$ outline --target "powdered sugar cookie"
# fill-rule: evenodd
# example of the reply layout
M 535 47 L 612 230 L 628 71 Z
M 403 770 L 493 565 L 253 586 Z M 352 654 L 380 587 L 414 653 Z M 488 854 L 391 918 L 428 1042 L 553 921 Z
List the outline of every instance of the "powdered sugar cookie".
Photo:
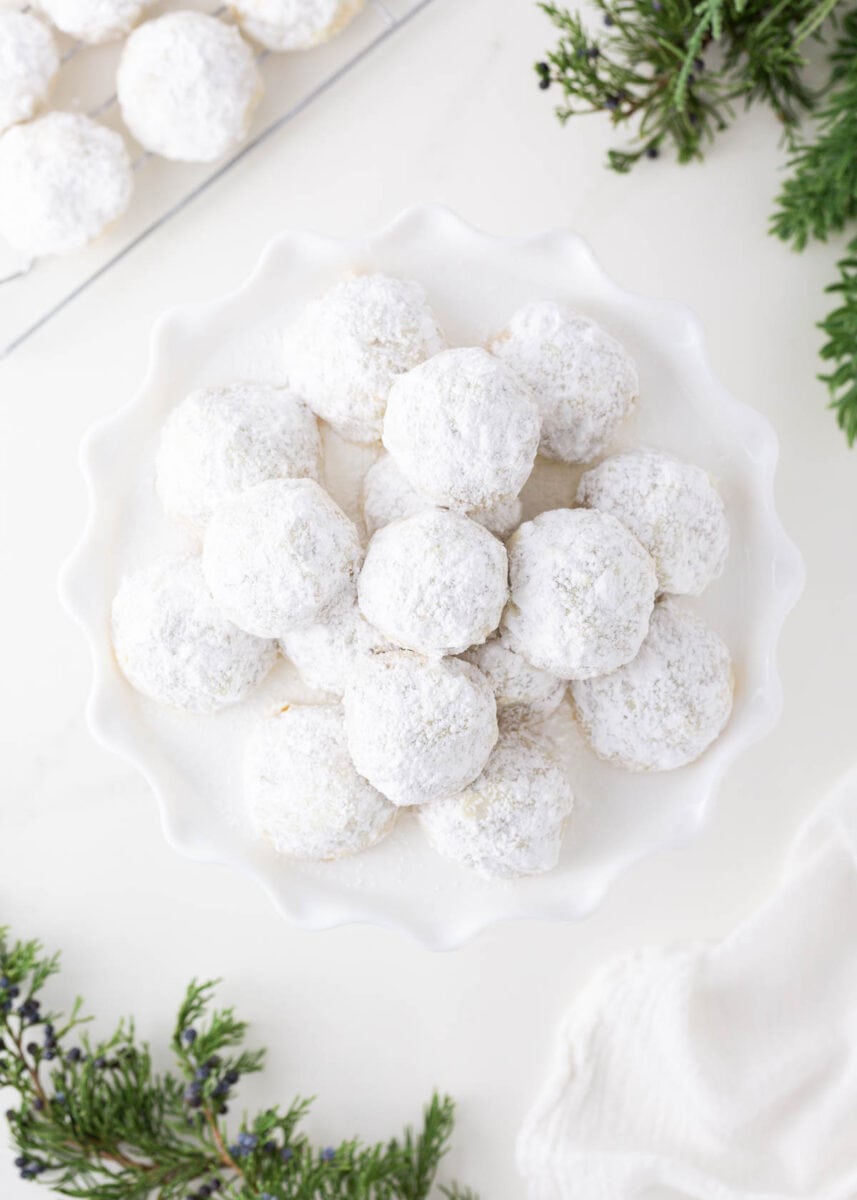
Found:
M 477 779 L 455 796 L 440 799 L 420 810 L 420 822 L 434 848 L 445 856 L 490 878 L 511 878 L 543 873 L 553 868 L 558 860 L 564 826 L 573 804 L 572 789 L 548 742 L 531 731 L 504 729 L 484 769 Z
M 321 466 L 321 446 L 316 420 L 301 400 L 288 391 L 258 383 L 244 382 L 196 390 L 173 410 L 163 429 L 156 465 L 156 486 L 167 514 L 200 530 L 206 526 L 215 508 L 233 496 L 267 479 L 319 477 Z
M 379 440 L 390 387 L 398 376 L 444 347 L 445 341 L 422 287 L 415 282 L 374 274 L 346 279 L 309 305 L 285 336 L 285 367 L 288 380 L 315 412 L 347 440 L 364 443 Z
M 415 490 L 402 473 L 391 454 L 383 454 L 370 468 L 364 478 L 362 497 L 362 509 L 367 531 L 370 537 L 379 529 L 396 520 L 411 516 L 433 506 L 432 502 Z M 467 515 L 501 539 L 508 537 L 521 522 L 522 507 L 518 497 L 506 497 L 490 507 L 470 511 Z
M 274 51 L 286 51 L 307 49 L 328 39 L 343 29 L 363 7 L 365 0 L 234 0 L 232 7 L 244 31 L 262 46 Z
M 577 494 L 577 503 L 615 516 L 635 535 L 653 557 L 661 591 L 674 594 L 699 594 L 722 572 L 728 550 L 729 530 L 722 501 L 707 473 L 700 468 L 653 450 L 640 450 L 611 457 L 581 477 Z
M 529 388 L 511 371 L 480 347 L 446 350 L 397 379 L 390 392 L 384 424 L 383 442 L 412 486 L 438 504 L 466 511 L 491 505 L 519 493 L 532 469 L 539 440 L 539 415 Z
M 251 47 L 243 40 L 237 29 L 212 16 L 189 10 L 171 12 L 147 22 L 132 33 L 124 48 L 117 72 L 117 93 L 122 115 L 132 134 L 145 149 L 174 161 L 208 162 L 218 158 L 242 141 L 247 132 L 251 115 L 262 93 L 262 82 Z
M 342 707 L 338 705 L 294 706 L 259 723 L 248 741 L 245 756 L 245 799 L 250 819 L 258 835 L 267 837 L 279 853 L 303 860 L 333 860 L 366 850 L 390 832 L 397 809 L 356 772 L 347 750 Z
M 232 498 L 216 511 L 207 528 L 203 550 L 203 568 L 211 591 L 224 613 L 241 628 L 263 637 L 279 637 L 292 630 L 321 622 L 353 589 L 363 553 L 355 527 L 314 480 L 268 480 Z
M 620 522 L 608 514 L 579 509 L 560 509 L 543 513 L 521 526 L 508 542 L 511 596 L 503 621 L 509 645 L 536 666 L 566 680 L 586 678 L 611 671 L 634 658 L 646 634 L 658 586 L 652 557 Z
M 276 659 L 276 644 L 243 632 L 224 617 L 218 609 L 205 582 L 198 556 L 166 556 L 123 580 L 112 604 L 112 638 L 117 661 L 127 679 L 136 689 L 158 702 L 198 713 L 209 713 L 244 699 L 269 671 Z
M 458 513 L 433 508 L 387 526 L 372 537 L 358 584 L 358 603 L 365 618 L 395 644 L 431 657 L 456 654 L 486 639 L 498 626 L 508 593 L 506 552 L 502 544 L 481 526 Z
M 60 65 L 59 55 L 53 36 L 47 26 L 31 13 L 0 9 L 0 132 L 19 122 L 31 119 L 47 100 Z
M 43 11 L 57 28 L 75 39 L 88 43 L 103 43 L 123 37 L 130 32 L 140 19 L 150 0 L 36 0 L 36 6 Z
M 348 678 L 362 657 L 391 646 L 385 637 L 365 620 L 352 598 L 346 603 L 339 606 L 324 622 L 285 634 L 280 641 L 282 651 L 297 669 L 306 685 L 342 698 Z
M 606 446 L 635 403 L 640 388 L 636 367 L 620 343 L 593 321 L 551 301 L 538 301 L 521 308 L 491 344 L 491 351 L 520 375 L 531 388 L 542 417 L 540 451 L 545 457 L 571 463 L 591 461 Z
M 694 761 L 719 736 L 730 716 L 733 699 L 733 683 L 729 651 L 702 619 L 667 598 L 656 605 L 647 637 L 634 661 L 603 677 L 572 683 L 571 693 L 580 727 L 597 755 L 631 770 L 650 771 L 675 769 Z
M 480 774 L 498 737 L 495 700 L 489 684 L 475 667 L 456 659 L 429 660 L 403 650 L 390 650 L 363 659 L 347 684 L 344 701 L 348 747 L 358 772 L 396 805 L 418 805 L 457 793 Z
M 123 138 L 88 117 L 66 112 L 52 112 L 30 123 L 9 128 L 0 138 L 0 233 L 18 252 L 29 257 L 65 254 L 81 248 L 96 237 L 126 210 L 133 190 L 133 174 Z
M 466 652 L 461 656 L 481 670 L 493 688 L 497 705 L 498 718 L 504 726 L 527 723 L 545 719 L 558 708 L 565 694 L 567 682 L 533 666 L 509 645 L 508 635 L 504 633 Z

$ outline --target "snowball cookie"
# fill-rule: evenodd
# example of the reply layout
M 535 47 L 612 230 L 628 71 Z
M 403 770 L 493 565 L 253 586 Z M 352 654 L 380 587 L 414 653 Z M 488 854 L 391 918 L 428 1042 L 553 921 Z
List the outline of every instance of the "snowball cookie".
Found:
M 245 33 L 263 46 L 274 51 L 285 51 L 307 49 L 326 40 L 342 30 L 363 7 L 364 0 L 233 0 L 232 8 Z
M 245 752 L 244 773 L 245 803 L 256 834 L 268 837 L 279 853 L 304 860 L 333 860 L 365 850 L 380 840 L 391 828 L 397 809 L 356 772 L 347 749 L 342 706 L 336 705 L 314 706 L 292 706 L 258 724 L 249 739 Z
M 0 9 L 0 132 L 19 122 L 29 120 L 43 106 L 49 95 L 60 64 L 59 54 L 52 33 L 41 20 L 27 12 Z
M 58 29 L 74 38 L 87 43 L 101 43 L 124 37 L 137 23 L 150 0 L 36 0 L 36 7 L 43 11 Z
M 112 638 L 116 658 L 124 675 L 136 689 L 158 702 L 199 713 L 210 713 L 241 700 L 265 677 L 276 659 L 276 643 L 253 636 L 236 627 L 217 609 L 205 581 L 198 556 L 168 556 L 124 579 L 112 603 Z
M 429 660 L 403 650 L 391 650 L 364 658 L 350 678 L 344 696 L 346 730 L 349 750 L 358 772 L 397 806 L 418 805 L 457 793 L 480 774 L 498 737 L 495 700 L 489 683 L 474 666 L 456 659 Z
M 253 52 L 235 28 L 208 14 L 185 10 L 172 12 L 143 24 L 129 36 L 118 65 L 117 93 L 122 115 L 132 134 L 145 149 L 168 159 L 191 162 L 211 162 L 239 144 L 245 137 L 253 111 L 262 93 L 262 83 Z
M 620 343 L 591 320 L 551 301 L 538 301 L 520 309 L 490 345 L 494 354 L 517 372 L 530 385 L 540 410 L 542 422 L 540 452 L 545 457 L 571 463 L 590 461 L 604 448 L 633 407 L 640 389 L 636 367 Z
M 532 666 L 523 656 L 511 648 L 506 633 L 466 652 L 462 657 L 473 664 L 486 676 L 494 691 L 497 707 L 498 718 L 504 726 L 527 723 L 547 718 L 560 706 L 566 690 L 566 682 L 556 676 Z
M 503 621 L 508 644 L 535 666 L 566 680 L 588 678 L 613 670 L 634 658 L 646 634 L 658 586 L 653 560 L 639 542 L 616 518 L 596 511 L 561 509 L 546 512 L 523 524 L 508 542 L 511 596 Z
M 650 771 L 674 769 L 694 761 L 721 733 L 730 715 L 733 698 L 733 681 L 729 652 L 719 637 L 699 617 L 667 598 L 656 605 L 647 638 L 633 661 L 613 672 L 596 679 L 574 682 L 571 693 L 580 727 L 596 754 L 631 770 Z
M 215 508 L 226 500 L 260 482 L 275 478 L 317 478 L 321 469 L 321 446 L 316 420 L 304 403 L 290 392 L 260 383 L 242 382 L 196 390 L 174 409 L 163 429 L 156 465 L 156 487 L 167 514 L 176 519 L 185 521 L 200 530 L 205 527 Z
M 367 531 L 370 537 L 379 529 L 395 520 L 411 516 L 432 506 L 432 502 L 415 490 L 402 473 L 391 455 L 385 453 L 370 467 L 364 478 L 362 496 L 362 509 Z M 471 510 L 468 515 L 498 537 L 505 539 L 521 522 L 522 508 L 520 500 L 514 496 L 504 498 L 488 508 Z
M 654 559 L 660 589 L 666 593 L 698 595 L 720 574 L 725 563 L 729 542 L 729 529 L 722 501 L 707 473 L 700 468 L 656 451 L 640 450 L 611 457 L 581 477 L 577 494 L 577 504 L 613 514 L 637 537 Z
M 342 698 L 347 680 L 361 658 L 379 650 L 389 648 L 390 643 L 362 617 L 354 599 L 349 598 L 347 603 L 339 606 L 324 622 L 285 634 L 280 640 L 280 647 L 283 653 L 294 665 L 307 686 Z
M 15 249 L 29 258 L 73 252 L 91 241 L 126 210 L 133 190 L 133 172 L 122 136 L 83 115 L 64 112 L 52 112 L 28 124 L 14 126 L 0 137 L 0 235 Z
M 480 777 L 458 794 L 437 801 L 420 810 L 419 821 L 437 852 L 490 878 L 509 878 L 545 873 L 558 862 L 565 820 L 574 805 L 571 786 L 546 740 L 525 730 L 504 730 Z
M 492 505 L 508 496 L 517 496 L 531 472 L 539 440 L 539 415 L 530 390 L 514 373 L 481 348 L 462 348 L 444 351 L 397 379 L 391 390 L 384 422 L 383 442 L 412 486 L 437 504 L 465 511 Z
M 314 480 L 267 480 L 227 501 L 212 517 L 203 542 L 203 568 L 211 591 L 226 616 L 243 629 L 262 637 L 280 637 L 290 630 L 321 622 L 353 587 L 363 554 L 356 528 Z
M 442 349 L 446 343 L 421 286 L 416 282 L 372 274 L 345 279 L 320 298 L 307 305 L 297 322 L 285 335 L 285 368 L 289 381 L 311 408 L 346 440 L 367 443 L 379 440 L 389 391 L 396 377 Z
M 395 644 L 431 657 L 456 654 L 485 640 L 498 626 L 508 594 L 508 562 L 504 546 L 485 529 L 462 514 L 432 508 L 387 526 L 372 537 L 358 584 L 358 603 L 365 618 Z

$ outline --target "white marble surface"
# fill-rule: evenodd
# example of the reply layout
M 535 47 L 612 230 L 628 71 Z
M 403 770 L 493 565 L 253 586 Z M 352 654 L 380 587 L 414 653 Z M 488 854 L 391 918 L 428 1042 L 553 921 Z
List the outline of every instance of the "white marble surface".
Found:
M 456 1145 L 444 1168 L 495 1200 L 519 1197 L 513 1162 L 515 1133 L 546 1063 L 553 1025 L 593 966 L 627 948 L 724 932 L 770 888 L 798 819 L 855 758 L 857 456 L 847 452 L 815 380 L 818 318 L 836 247 L 814 249 L 799 259 L 763 235 L 781 164 L 774 123 L 759 112 L 721 141 L 706 168 L 647 164 L 628 180 L 601 169 L 610 131 L 602 118 L 588 118 L 563 131 L 554 122 L 528 66 L 547 44 L 550 29 L 530 0 L 437 0 L 412 29 L 383 47 L 283 134 L 126 260 L 0 368 L 0 577 L 3 581 L 0 659 L 0 920 L 63 949 L 66 967 L 57 998 L 83 992 L 103 1020 L 134 1011 L 142 1034 L 156 1042 L 167 1038 L 174 1004 L 190 975 L 225 975 L 223 993 L 252 1023 L 253 1037 L 271 1047 L 269 1072 L 244 1092 L 249 1105 L 299 1090 L 319 1095 L 310 1127 L 325 1141 L 351 1134 L 382 1137 L 413 1117 L 433 1085 L 452 1092 L 461 1102 Z M 782 436 L 779 510 L 807 559 L 808 589 L 786 627 L 781 659 L 787 706 L 779 728 L 728 774 L 706 836 L 693 847 L 640 864 L 583 926 L 499 927 L 459 952 L 434 956 L 396 935 L 364 928 L 304 935 L 281 923 L 256 887 L 224 870 L 181 861 L 165 847 L 145 784 L 90 741 L 81 715 L 90 671 L 81 638 L 59 607 L 54 587 L 58 566 L 77 535 L 86 509 L 75 449 L 85 427 L 127 397 L 143 374 L 150 321 L 167 305 L 216 295 L 241 281 L 269 236 L 287 224 L 342 232 L 377 225 L 410 203 L 441 200 L 493 233 L 522 232 L 565 223 L 585 234 L 609 272 L 627 287 L 688 301 L 707 326 L 713 363 L 726 385 L 767 414 Z M 0 1195 L 11 1200 L 33 1194 L 0 1152 Z

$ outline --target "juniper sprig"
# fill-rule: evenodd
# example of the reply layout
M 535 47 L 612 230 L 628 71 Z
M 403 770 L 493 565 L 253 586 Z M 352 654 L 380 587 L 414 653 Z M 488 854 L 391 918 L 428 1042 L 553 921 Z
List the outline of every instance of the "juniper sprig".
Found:
M 180 1008 L 171 1044 L 176 1070 L 157 1073 L 148 1046 L 136 1037 L 133 1022 L 122 1022 L 108 1039 L 95 1042 L 88 1037 L 80 999 L 65 1018 L 44 1008 L 41 994 L 49 978 L 58 972 L 58 958 L 46 956 L 38 942 L 11 942 L 7 930 L 0 928 L 0 1088 L 17 1093 L 17 1104 L 5 1113 L 16 1152 L 15 1164 L 22 1178 L 41 1182 L 60 1195 L 91 1200 L 211 1200 L 427 1200 L 453 1129 L 454 1107 L 450 1098 L 434 1095 L 424 1111 L 422 1127 L 375 1146 L 351 1140 L 334 1147 L 315 1147 L 299 1128 L 310 1106 L 304 1099 L 239 1118 L 230 1131 L 228 1118 L 241 1078 L 263 1069 L 263 1053 L 244 1049 L 246 1026 L 230 1008 L 213 1008 L 214 983 L 191 983 Z M 452 1200 L 476 1199 L 455 1187 L 440 1191 Z
M 766 103 L 776 114 L 790 152 L 788 170 L 771 223 L 771 232 L 801 251 L 811 239 L 825 240 L 857 223 L 857 10 L 851 0 L 592 0 L 591 8 L 602 20 L 599 28 L 578 13 L 553 3 L 540 4 L 560 35 L 557 46 L 535 67 L 540 88 L 561 92 L 556 114 L 562 123 L 584 113 L 604 112 L 626 135 L 625 144 L 608 152 L 608 165 L 624 174 L 644 157 L 654 158 L 671 146 L 682 164 L 702 157 L 708 144 L 735 121 L 738 107 Z M 831 402 L 850 445 L 857 439 L 857 237 L 839 265 L 840 279 L 827 290 L 839 296 L 840 306 L 819 325 L 828 338 L 820 353 L 833 368 L 821 375 L 831 392 Z M 806 53 L 810 38 L 830 46 L 828 78 L 815 90 L 808 85 Z

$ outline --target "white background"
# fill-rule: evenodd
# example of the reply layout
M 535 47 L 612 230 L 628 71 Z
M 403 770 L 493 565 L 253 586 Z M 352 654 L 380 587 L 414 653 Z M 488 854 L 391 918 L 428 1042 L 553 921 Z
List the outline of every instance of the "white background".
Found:
M 168 1037 L 175 1005 L 189 977 L 224 975 L 223 996 L 251 1021 L 254 1041 L 270 1046 L 268 1073 L 243 1093 L 250 1106 L 301 1092 L 319 1096 L 310 1128 L 325 1143 L 352 1134 L 382 1138 L 414 1118 L 434 1085 L 461 1102 L 456 1143 L 444 1170 L 499 1200 L 522 1195 L 514 1170 L 515 1133 L 542 1075 L 558 1018 L 594 966 L 624 950 L 724 933 L 771 888 L 799 818 L 855 758 L 857 650 L 857 456 L 847 451 L 814 378 L 823 286 L 831 277 L 836 247 L 813 249 L 800 258 L 764 235 L 782 161 L 775 122 L 760 111 L 720 141 L 705 167 L 646 162 L 628 179 L 602 169 L 611 130 L 599 115 L 560 130 L 530 68 L 552 38 L 547 20 L 529 0 L 436 0 L 432 6 L 286 130 L 132 255 L 0 367 L 0 488 L 2 492 L 0 790 L 0 921 L 63 950 L 66 970 L 55 994 L 63 1003 L 81 991 L 104 1022 L 134 1011 L 141 1034 L 157 1043 Z M 525 233 L 567 224 L 589 239 L 606 270 L 627 288 L 684 300 L 703 317 L 715 369 L 728 387 L 768 415 L 783 441 L 777 496 L 784 523 L 805 554 L 809 586 L 786 627 L 780 655 L 787 705 L 778 729 L 742 759 L 725 780 L 710 826 L 696 846 L 640 864 L 616 888 L 598 914 L 578 927 L 498 927 L 459 952 L 435 956 L 395 934 L 362 927 L 307 935 L 284 925 L 255 886 L 223 869 L 183 862 L 164 846 L 146 784 L 91 742 L 81 717 L 90 673 L 82 638 L 57 605 L 57 567 L 77 538 L 86 510 L 75 452 L 84 429 L 130 396 L 144 372 L 151 320 L 172 303 L 207 299 L 238 285 L 271 235 L 288 225 L 346 233 L 381 224 L 406 205 L 437 199 L 492 233 Z M 0 1194 L 13 1200 L 34 1194 L 0 1153 Z

